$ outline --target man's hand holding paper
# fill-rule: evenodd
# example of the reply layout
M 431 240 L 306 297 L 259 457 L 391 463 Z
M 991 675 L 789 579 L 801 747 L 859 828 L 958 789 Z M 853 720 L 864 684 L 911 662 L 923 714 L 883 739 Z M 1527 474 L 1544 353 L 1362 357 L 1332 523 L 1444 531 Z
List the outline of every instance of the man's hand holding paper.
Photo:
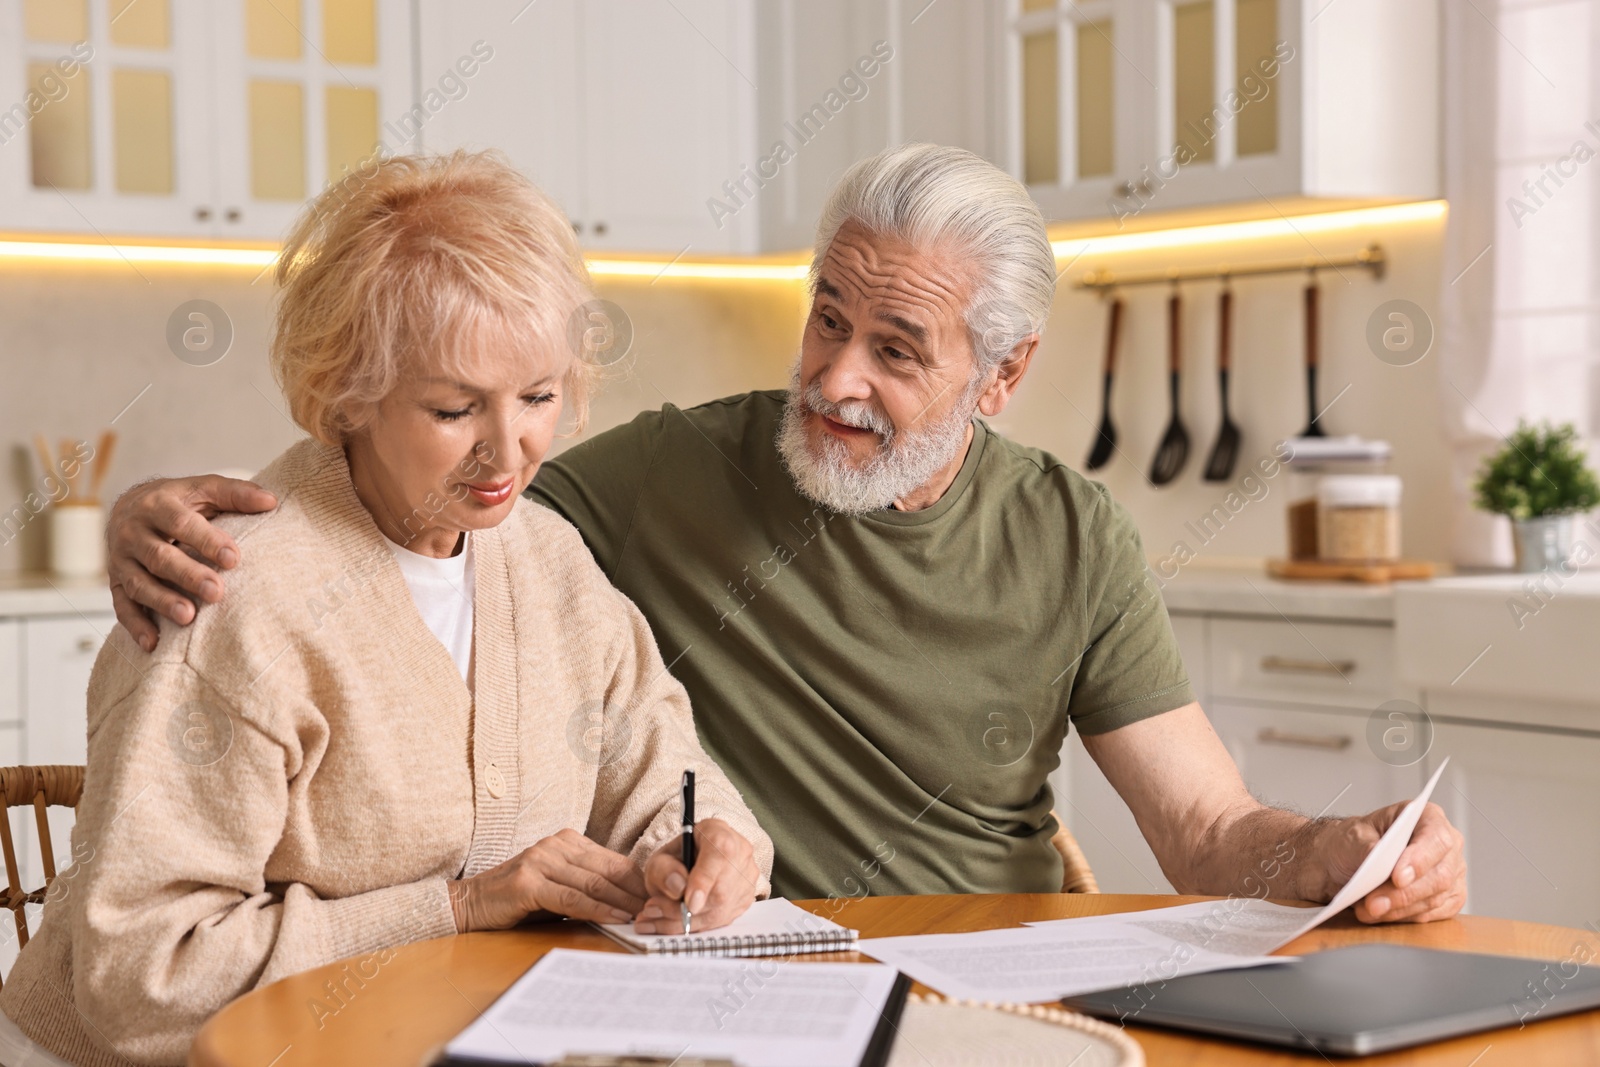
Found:
M 1462 834 L 1450 823 L 1437 803 L 1424 806 L 1419 821 L 1395 864 L 1391 876 L 1354 905 L 1355 916 L 1364 923 L 1391 922 L 1426 922 L 1455 916 L 1466 901 L 1466 875 Z M 1330 876 L 1338 884 L 1347 882 L 1378 840 L 1408 805 L 1399 801 L 1368 815 L 1335 821 L 1326 830 L 1324 849 Z

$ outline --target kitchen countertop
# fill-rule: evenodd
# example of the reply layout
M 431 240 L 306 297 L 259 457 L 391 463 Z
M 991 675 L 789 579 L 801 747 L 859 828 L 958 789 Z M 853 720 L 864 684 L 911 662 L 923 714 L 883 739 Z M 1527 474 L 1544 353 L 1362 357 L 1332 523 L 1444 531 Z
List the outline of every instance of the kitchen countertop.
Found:
M 1448 578 L 1401 591 L 1394 602 L 1398 661 L 1403 680 L 1422 689 L 1458 695 L 1483 694 L 1520 701 L 1543 700 L 1583 706 L 1582 728 L 1594 729 L 1593 709 L 1600 703 L 1600 658 L 1593 655 L 1594 635 L 1600 632 L 1600 574 L 1589 570 L 1564 577 L 1555 572 L 1538 575 L 1500 573 Z M 1573 727 L 1580 719 L 1552 723 Z
M 1289 581 L 1268 576 L 1263 566 L 1256 568 L 1190 566 L 1161 587 L 1166 606 L 1172 614 L 1198 614 L 1277 618 L 1283 617 L 1388 624 L 1394 620 L 1394 585 L 1333 581 Z M 1433 583 L 1407 582 L 1403 585 L 1424 585 Z
M 111 594 L 104 576 L 90 579 L 66 578 L 35 572 L 0 573 L 0 617 L 80 615 L 112 612 Z

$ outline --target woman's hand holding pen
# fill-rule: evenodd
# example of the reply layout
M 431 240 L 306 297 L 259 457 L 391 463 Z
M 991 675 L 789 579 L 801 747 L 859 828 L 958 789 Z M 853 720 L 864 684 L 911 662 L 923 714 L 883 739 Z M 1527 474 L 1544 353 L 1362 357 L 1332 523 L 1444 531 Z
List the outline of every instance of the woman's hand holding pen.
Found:
M 682 864 L 682 836 L 675 837 L 655 852 L 644 864 L 644 880 L 649 899 L 635 921 L 636 933 L 674 934 L 684 932 L 679 905 L 685 902 L 692 915 L 692 928 L 696 931 L 722 926 L 743 914 L 754 900 L 761 875 L 750 843 L 727 823 L 713 817 L 693 824 L 698 854 L 691 872 Z

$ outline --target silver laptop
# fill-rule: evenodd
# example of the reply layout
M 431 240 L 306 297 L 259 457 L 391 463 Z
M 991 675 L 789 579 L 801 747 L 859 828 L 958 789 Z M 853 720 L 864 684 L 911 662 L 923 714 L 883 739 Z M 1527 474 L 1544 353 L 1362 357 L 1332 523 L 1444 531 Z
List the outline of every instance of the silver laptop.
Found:
M 1555 962 L 1441 951 L 1386 944 L 1368 944 L 1314 953 L 1288 964 L 1208 973 L 1065 999 L 1068 1007 L 1115 1022 L 1155 1025 L 1343 1055 L 1364 1055 L 1495 1028 L 1532 1025 L 1544 1019 L 1600 1007 L 1600 968 L 1579 965 L 1596 954 L 1577 947 L 1566 961 Z

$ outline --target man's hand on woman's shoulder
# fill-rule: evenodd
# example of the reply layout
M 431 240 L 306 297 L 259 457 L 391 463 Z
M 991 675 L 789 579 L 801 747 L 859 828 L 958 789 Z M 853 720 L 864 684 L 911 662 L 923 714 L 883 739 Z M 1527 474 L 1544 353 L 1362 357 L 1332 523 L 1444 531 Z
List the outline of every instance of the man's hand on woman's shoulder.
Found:
M 223 512 L 255 513 L 272 509 L 278 504 L 273 494 L 250 482 L 213 474 L 175 479 L 153 479 L 131 487 L 115 502 L 107 526 L 109 580 L 117 618 L 147 652 L 155 649 L 159 633 L 151 611 L 185 626 L 194 620 L 198 602 L 213 603 L 223 598 L 223 580 L 217 569 L 231 569 L 240 561 L 240 549 L 232 538 L 208 520 Z M 191 556 L 190 551 L 215 565 L 216 570 Z

